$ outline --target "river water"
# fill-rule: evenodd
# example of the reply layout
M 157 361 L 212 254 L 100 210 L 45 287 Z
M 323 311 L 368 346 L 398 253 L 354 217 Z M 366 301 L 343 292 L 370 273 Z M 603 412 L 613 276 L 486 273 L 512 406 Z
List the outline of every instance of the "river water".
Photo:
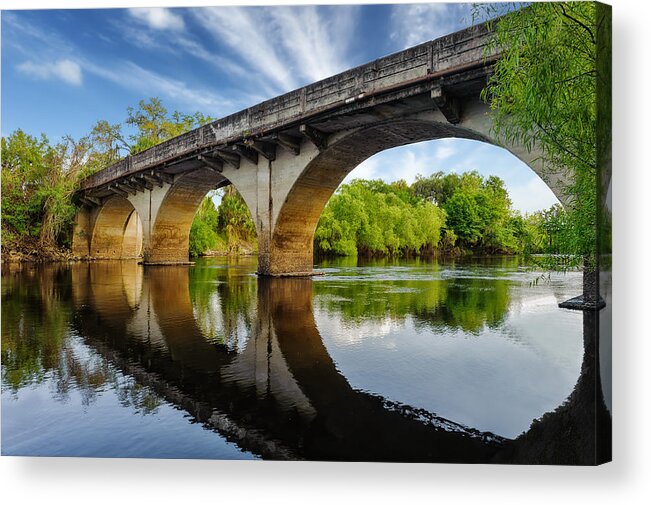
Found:
M 545 279 L 517 257 L 498 257 L 450 262 L 431 260 L 321 261 L 316 268 L 325 274 L 309 279 L 268 279 L 255 276 L 256 258 L 214 258 L 198 260 L 194 266 L 144 268 L 132 261 L 5 267 L 2 276 L 2 455 L 250 459 L 387 460 L 489 462 L 542 415 L 562 405 L 575 389 L 581 372 L 584 349 L 582 313 L 558 308 L 558 303 L 581 293 L 580 273 L 557 274 Z

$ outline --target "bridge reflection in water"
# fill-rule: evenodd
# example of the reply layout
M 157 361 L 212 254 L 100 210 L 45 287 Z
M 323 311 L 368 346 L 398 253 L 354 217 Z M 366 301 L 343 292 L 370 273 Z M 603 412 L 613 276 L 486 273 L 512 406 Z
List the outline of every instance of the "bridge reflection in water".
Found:
M 550 463 L 591 464 L 600 445 L 594 434 L 609 440 L 610 418 L 601 394 L 594 326 L 597 318 L 595 312 L 584 312 L 584 358 L 578 382 L 565 404 L 533 424 L 528 432 L 514 440 L 506 439 L 352 387 L 337 368 L 320 336 L 313 310 L 313 280 L 290 278 L 255 278 L 248 267 L 230 266 L 215 277 L 209 268 L 198 269 L 181 266 L 142 267 L 133 262 L 117 261 L 77 264 L 57 275 L 71 275 L 72 326 L 84 343 L 139 384 L 148 387 L 167 402 L 188 413 L 192 419 L 243 449 L 266 459 L 459 462 Z M 40 285 L 62 285 L 51 280 Z

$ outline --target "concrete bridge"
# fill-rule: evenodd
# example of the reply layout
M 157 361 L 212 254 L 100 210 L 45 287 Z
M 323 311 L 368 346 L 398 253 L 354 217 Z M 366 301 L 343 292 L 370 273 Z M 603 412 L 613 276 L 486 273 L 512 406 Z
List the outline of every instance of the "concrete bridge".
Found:
M 324 206 L 346 175 L 367 158 L 386 149 L 427 140 L 456 137 L 494 143 L 488 106 L 479 97 L 498 55 L 487 55 L 485 49 L 490 35 L 486 25 L 478 25 L 399 52 L 272 99 L 179 136 L 136 155 L 128 157 L 82 181 L 80 199 L 83 204 L 76 217 L 72 253 L 83 258 L 123 258 L 143 255 L 145 263 L 187 263 L 190 228 L 197 209 L 208 191 L 231 184 L 241 193 L 255 222 L 259 246 L 258 273 L 268 275 L 303 275 L 313 272 L 313 235 Z M 532 168 L 565 204 L 559 174 L 545 174 L 536 158 L 540 155 L 513 144 L 505 147 Z

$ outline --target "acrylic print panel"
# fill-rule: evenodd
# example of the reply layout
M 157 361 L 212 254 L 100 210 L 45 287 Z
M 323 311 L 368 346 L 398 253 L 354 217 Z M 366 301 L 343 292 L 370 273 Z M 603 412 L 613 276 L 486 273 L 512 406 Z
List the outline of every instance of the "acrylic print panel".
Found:
M 611 397 L 610 8 L 599 3 L 550 3 L 474 7 L 470 4 L 179 8 L 3 12 L 2 276 L 2 455 L 543 464 L 593 465 L 611 460 Z

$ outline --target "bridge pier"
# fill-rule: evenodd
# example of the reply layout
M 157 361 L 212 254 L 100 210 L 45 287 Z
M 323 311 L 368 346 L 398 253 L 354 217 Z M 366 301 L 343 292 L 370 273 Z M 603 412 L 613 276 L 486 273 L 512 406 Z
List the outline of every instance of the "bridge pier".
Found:
M 288 244 L 285 250 L 277 247 L 272 244 L 267 251 L 260 251 L 258 255 L 258 274 L 263 276 L 282 277 L 302 277 L 314 275 L 313 266 L 314 265 L 312 244 L 310 243 L 309 247 L 305 247 L 300 244 Z

